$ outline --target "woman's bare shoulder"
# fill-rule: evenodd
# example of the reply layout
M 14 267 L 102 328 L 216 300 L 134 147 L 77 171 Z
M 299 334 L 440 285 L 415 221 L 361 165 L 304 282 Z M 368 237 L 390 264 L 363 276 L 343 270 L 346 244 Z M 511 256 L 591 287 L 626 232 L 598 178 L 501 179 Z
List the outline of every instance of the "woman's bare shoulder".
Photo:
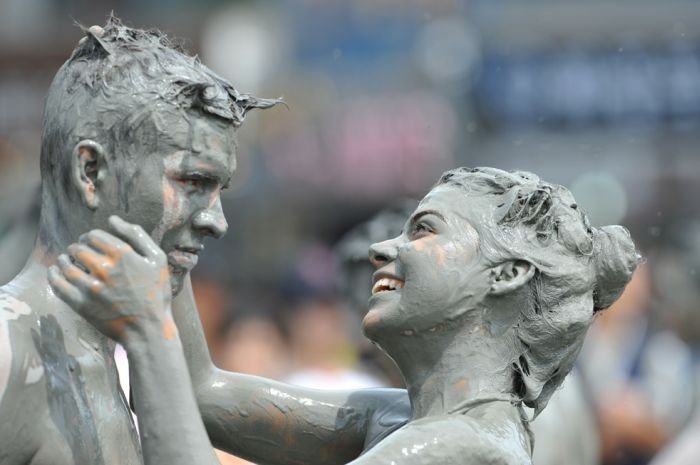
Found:
M 518 439 L 516 431 L 508 432 L 508 425 L 489 425 L 464 415 L 447 415 L 439 417 L 433 417 L 410 422 L 386 438 L 351 464 L 356 465 L 394 463 L 398 465 L 429 465 L 434 464 L 485 465 L 531 465 L 530 453 Z

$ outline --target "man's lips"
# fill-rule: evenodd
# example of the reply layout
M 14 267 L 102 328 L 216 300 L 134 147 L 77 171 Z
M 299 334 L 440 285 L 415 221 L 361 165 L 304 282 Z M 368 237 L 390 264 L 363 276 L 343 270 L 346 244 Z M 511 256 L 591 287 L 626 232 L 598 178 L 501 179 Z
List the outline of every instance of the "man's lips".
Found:
M 388 273 L 379 271 L 374 273 L 373 280 L 372 295 L 375 295 L 381 292 L 393 291 L 401 289 L 404 287 L 404 281 L 399 277 L 395 275 Z
M 204 248 L 201 246 L 177 246 L 167 254 L 169 264 L 176 268 L 182 268 L 190 270 L 196 266 L 199 258 L 198 254 Z
M 176 250 L 194 254 L 199 254 L 204 248 L 204 246 L 200 244 L 201 245 L 178 245 L 173 248 Z

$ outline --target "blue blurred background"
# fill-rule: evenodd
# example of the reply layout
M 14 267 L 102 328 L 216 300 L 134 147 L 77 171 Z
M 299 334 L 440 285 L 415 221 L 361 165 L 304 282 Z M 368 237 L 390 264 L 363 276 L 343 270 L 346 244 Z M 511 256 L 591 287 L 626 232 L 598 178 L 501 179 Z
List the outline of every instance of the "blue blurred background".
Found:
M 281 0 L 277 1 L 169 0 L 0 0 L 0 261 L 0 281 L 7 282 L 21 267 L 34 240 L 41 118 L 44 99 L 51 78 L 82 36 L 74 21 L 85 25 L 102 24 L 111 10 L 130 26 L 160 29 L 181 39 L 186 48 L 244 92 L 266 97 L 283 97 L 288 106 L 250 115 L 240 132 L 239 168 L 223 202 L 231 230 L 223 240 L 209 243 L 193 277 L 211 350 L 220 366 L 313 385 L 401 385 L 396 375 L 365 361 L 367 348 L 358 330 L 362 308 L 339 295 L 340 263 L 333 247 L 353 227 L 406 198 L 419 199 L 443 171 L 456 166 L 492 166 L 533 171 L 546 180 L 569 186 L 596 225 L 624 223 L 648 258 L 619 307 L 598 321 L 583 354 L 581 370 L 588 378 L 588 402 L 596 416 L 601 464 L 645 464 L 690 424 L 697 396 L 697 338 L 677 329 L 695 324 L 700 285 L 689 246 L 670 259 L 666 246 L 678 228 L 691 232 L 700 208 L 700 4 L 693 0 L 529 0 Z M 688 279 L 668 283 L 662 280 L 675 272 Z M 670 306 L 685 307 L 668 318 Z M 687 296 L 680 304 L 667 294 Z

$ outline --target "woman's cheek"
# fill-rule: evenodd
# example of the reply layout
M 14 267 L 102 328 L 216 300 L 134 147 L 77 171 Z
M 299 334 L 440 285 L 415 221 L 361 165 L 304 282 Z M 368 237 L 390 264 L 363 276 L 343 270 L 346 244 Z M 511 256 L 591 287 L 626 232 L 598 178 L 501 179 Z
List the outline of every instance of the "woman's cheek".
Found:
M 438 235 L 431 235 L 417 240 L 410 243 L 410 245 L 416 253 L 424 256 L 423 259 L 426 263 L 438 268 L 443 267 L 446 265 L 449 255 L 449 244 L 442 241 Z

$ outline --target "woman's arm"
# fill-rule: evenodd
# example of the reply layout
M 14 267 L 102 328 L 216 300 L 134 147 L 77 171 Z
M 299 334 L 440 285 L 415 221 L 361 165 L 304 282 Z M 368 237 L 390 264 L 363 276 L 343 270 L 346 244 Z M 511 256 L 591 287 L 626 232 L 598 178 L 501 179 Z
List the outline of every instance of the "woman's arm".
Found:
M 138 417 L 139 429 L 142 440 L 145 465 L 171 465 L 186 464 L 213 465 L 218 463 L 205 429 L 196 403 L 180 341 L 175 332 L 168 338 L 161 330 L 159 334 L 154 333 L 145 337 L 131 337 L 128 342 L 124 341 L 128 356 L 134 405 Z
M 323 391 L 293 386 L 258 377 L 225 372 L 214 367 L 209 354 L 192 292 L 191 284 L 187 278 L 181 293 L 173 301 L 173 313 L 183 344 L 199 407 L 212 442 L 218 448 L 258 463 L 278 463 L 311 465 L 344 464 L 356 458 L 362 451 L 368 437 L 407 419 L 410 414 L 410 407 L 405 390 L 377 389 L 354 391 Z
M 163 253 L 141 229 L 117 219 L 111 219 L 113 234 L 95 230 L 82 238 L 81 243 L 70 247 L 72 258 L 83 267 L 76 267 L 65 255 L 59 260 L 60 270 L 52 269 L 50 279 L 55 292 L 102 332 L 124 345 L 129 356 L 136 409 L 139 414 L 146 464 L 216 463 L 197 408 L 198 403 L 211 438 L 217 447 L 262 464 L 279 463 L 313 465 L 342 464 L 356 458 L 364 448 L 365 442 L 408 417 L 410 409 L 405 391 L 384 389 L 349 392 L 327 392 L 292 386 L 261 378 L 220 371 L 212 366 L 188 279 L 181 294 L 172 304 L 180 330 L 173 323 L 166 259 Z
M 170 308 L 171 293 L 166 257 L 140 227 L 130 225 L 113 216 L 109 221 L 115 235 L 100 231 L 94 231 L 83 236 L 80 243 L 71 245 L 69 249 L 73 261 L 66 255 L 58 256 L 58 267 L 49 268 L 49 280 L 56 294 L 104 334 L 124 345 L 129 358 L 135 406 L 138 416 L 144 459 L 146 465 L 211 465 L 218 464 L 199 414 L 182 349 Z

